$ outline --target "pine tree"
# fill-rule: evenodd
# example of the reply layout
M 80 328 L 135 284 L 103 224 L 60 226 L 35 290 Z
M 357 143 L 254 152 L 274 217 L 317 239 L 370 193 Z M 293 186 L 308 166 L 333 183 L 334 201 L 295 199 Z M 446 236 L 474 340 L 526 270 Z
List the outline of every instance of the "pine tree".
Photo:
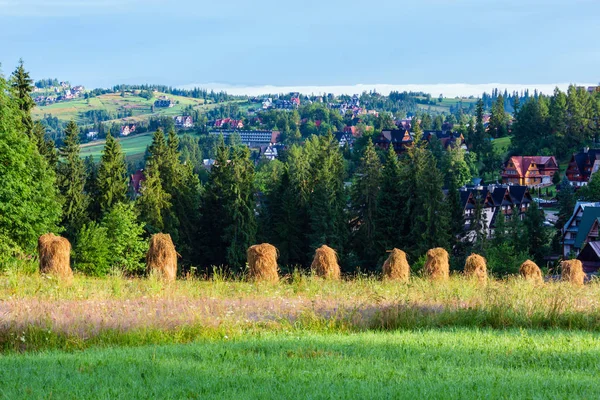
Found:
M 95 221 L 100 220 L 102 214 L 100 204 L 100 194 L 98 184 L 98 165 L 95 161 L 92 155 L 86 157 L 84 161 L 86 180 L 84 190 L 88 197 L 88 214 L 90 219 Z
M 408 224 L 402 224 L 405 219 L 402 211 L 405 204 L 405 198 L 409 193 L 403 191 L 401 166 L 392 145 L 388 149 L 383 167 L 381 185 L 377 201 L 377 219 L 375 224 L 377 241 L 377 247 L 379 254 L 384 254 L 385 250 L 390 250 L 395 247 L 400 248 L 403 246 L 403 238 L 408 232 Z
M 151 159 L 146 164 L 144 172 L 145 179 L 141 184 L 140 192 L 141 194 L 138 200 L 138 205 L 140 209 L 141 220 L 146 222 L 146 230 L 151 233 L 155 233 L 162 232 L 165 227 L 165 216 L 171 206 L 170 201 L 171 197 L 164 189 L 160 177 L 159 165 Z
M 343 260 L 345 248 L 348 237 L 345 209 L 346 204 L 345 199 L 343 177 L 344 179 L 343 158 L 338 144 L 330 134 L 314 139 L 317 147 L 312 160 L 314 184 L 309 203 L 309 221 L 310 228 L 309 241 L 311 249 L 310 253 L 325 243 L 335 249 Z
M 23 135 L 23 113 L 20 104 L 8 95 L 10 91 L 7 80 L 0 76 L 0 238 L 1 258 L 10 251 L 34 251 L 39 235 L 49 232 L 57 232 L 61 214 L 61 209 L 56 188 L 56 179 L 54 171 L 40 154 L 27 135 Z
M 65 131 L 65 138 L 60 151 L 61 160 L 58 165 L 57 170 L 57 182 L 61 196 L 63 212 L 62 221 L 62 225 L 65 229 L 65 236 L 73 242 L 77 233 L 88 220 L 87 208 L 89 200 L 84 190 L 86 181 L 85 169 L 83 161 L 80 157 L 79 136 L 79 129 L 72 119 L 67 125 Z
M 100 208 L 104 214 L 116 203 L 125 202 L 127 199 L 128 186 L 127 181 L 127 170 L 123 153 L 122 152 L 120 143 L 117 141 L 108 133 L 106 137 L 106 142 L 102 154 L 98 172 L 98 187 Z
M 353 182 L 351 193 L 353 229 L 353 243 L 358 255 L 362 266 L 367 269 L 375 269 L 378 256 L 380 256 L 375 241 L 376 234 L 377 202 L 381 180 L 381 164 L 372 142 L 370 139 L 363 152 L 354 183 Z
M 504 97 L 500 94 L 497 99 L 494 103 L 492 109 L 489 125 L 489 131 L 494 138 L 498 138 L 506 136 L 508 132 L 507 124 L 508 122 L 506 114 L 504 107 Z
M 538 206 L 537 202 L 532 202 L 529 207 L 525 215 L 523 222 L 523 233 L 526 240 L 527 249 L 529 253 L 534 259 L 536 263 L 541 264 L 543 261 L 544 255 L 547 254 L 549 239 L 549 235 L 547 229 L 544 225 L 544 219 L 543 212 Z
M 10 82 L 13 93 L 14 93 L 16 102 L 21 113 L 21 120 L 26 133 L 32 138 L 33 126 L 33 120 L 31 116 L 31 111 L 34 107 L 35 103 L 30 95 L 34 88 L 33 81 L 30 76 L 29 72 L 25 71 L 23 60 L 21 59 L 18 66 L 12 74 Z
M 225 146 L 222 137 L 217 147 L 217 155 L 205 190 L 202 199 L 202 213 L 201 217 L 203 252 L 205 265 L 226 266 L 240 272 L 245 264 L 247 248 L 254 243 L 256 232 L 256 219 L 254 209 L 254 198 L 253 187 L 254 169 L 249 157 L 249 150 L 245 147 L 232 148 Z
M 56 169 L 58 162 L 58 155 L 56 150 L 54 140 L 45 138 L 46 130 L 44 125 L 39 122 L 35 122 L 33 126 L 32 140 L 36 145 L 40 154 L 45 157 L 48 163 L 52 169 Z

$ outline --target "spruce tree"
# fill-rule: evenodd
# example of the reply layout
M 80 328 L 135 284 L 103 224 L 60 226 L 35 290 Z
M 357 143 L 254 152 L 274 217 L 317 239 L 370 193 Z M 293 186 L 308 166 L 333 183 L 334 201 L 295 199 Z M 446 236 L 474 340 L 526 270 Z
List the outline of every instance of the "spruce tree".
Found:
M 395 247 L 399 248 L 403 248 L 403 238 L 407 235 L 409 228 L 404 211 L 406 196 L 410 195 L 403 190 L 402 175 L 401 166 L 392 145 L 388 149 L 383 167 L 381 182 L 381 188 L 378 195 L 377 204 L 377 219 L 375 224 L 377 241 L 376 244 L 379 254 L 384 254 L 385 250 L 390 250 Z
M 106 137 L 106 142 L 102 154 L 98 171 L 98 187 L 100 208 L 104 214 L 116 203 L 125 202 L 127 199 L 128 188 L 127 179 L 127 170 L 123 153 L 122 152 L 120 143 L 116 140 L 108 133 Z
M 86 181 L 86 173 L 83 161 L 80 157 L 79 136 L 79 129 L 72 119 L 67 125 L 64 132 L 65 136 L 60 152 L 61 160 L 58 165 L 57 170 L 57 182 L 61 196 L 63 212 L 61 225 L 65 228 L 65 236 L 73 241 L 77 233 L 88 220 L 87 207 L 88 209 L 88 198 L 84 190 Z
M 523 222 L 524 231 L 523 232 L 528 252 L 532 256 L 536 263 L 541 264 L 545 255 L 547 254 L 549 242 L 549 236 L 547 228 L 544 225 L 544 217 L 543 212 L 538 206 L 537 202 L 532 202 L 529 207 L 525 215 Z
M 372 142 L 370 139 L 364 149 L 351 191 L 351 195 L 353 228 L 353 246 L 357 253 L 362 267 L 369 269 L 375 269 L 377 259 L 380 255 L 375 244 L 377 202 L 381 180 L 381 164 Z
M 26 128 L 23 124 L 23 111 L 20 103 L 10 96 L 11 90 L 6 80 L 0 76 L 0 245 L 3 254 L 21 250 L 29 252 L 34 250 L 40 235 L 49 232 L 57 232 L 61 214 L 61 208 L 56 187 L 55 169 L 49 168 L 47 161 L 41 156 L 27 135 L 22 135 Z
M 346 242 L 348 237 L 345 209 L 346 203 L 344 189 L 344 179 L 343 158 L 338 144 L 330 134 L 315 139 L 314 143 L 317 147 L 312 160 L 314 184 L 309 203 L 309 218 L 310 232 L 309 236 L 310 254 L 317 248 L 324 244 L 334 248 L 343 260 Z
M 86 157 L 84 161 L 86 180 L 84 189 L 86 194 L 88 195 L 88 215 L 91 220 L 99 220 L 102 215 L 100 204 L 100 194 L 98 184 L 98 171 L 99 167 L 91 154 L 90 156 Z
M 21 120 L 26 133 L 32 139 L 33 125 L 33 120 L 31 116 L 31 110 L 34 108 L 35 104 L 31 96 L 34 86 L 29 73 L 24 68 L 23 59 L 19 60 L 19 64 L 13 73 L 10 80 L 10 84 L 15 97 L 16 104 L 21 112 Z
M 151 233 L 156 233 L 164 231 L 165 225 L 165 217 L 171 205 L 170 201 L 171 197 L 163 188 L 160 176 L 159 165 L 151 159 L 146 163 L 146 167 L 144 171 L 145 180 L 141 184 L 140 190 L 141 194 L 138 200 L 138 205 L 140 209 L 141 220 L 146 222 L 146 230 Z

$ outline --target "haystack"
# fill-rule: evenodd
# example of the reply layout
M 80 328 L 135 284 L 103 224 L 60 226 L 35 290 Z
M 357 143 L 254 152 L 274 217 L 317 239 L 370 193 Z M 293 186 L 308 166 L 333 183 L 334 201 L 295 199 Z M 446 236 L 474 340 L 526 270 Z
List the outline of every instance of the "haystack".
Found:
M 488 279 L 487 270 L 487 263 L 485 258 L 477 254 L 474 253 L 467 257 L 465 265 L 464 270 L 465 275 L 470 278 L 476 278 L 480 284 L 486 284 Z
M 583 271 L 583 266 L 581 261 L 576 259 L 572 260 L 566 260 L 561 262 L 561 279 L 564 281 L 570 282 L 575 285 L 579 285 L 580 286 L 584 284 L 585 273 Z
M 177 269 L 177 254 L 170 235 L 168 234 L 156 233 L 150 239 L 149 248 L 146 259 L 147 265 L 147 272 L 150 274 L 156 274 L 166 281 L 173 281 L 176 279 Z
M 70 259 L 71 245 L 67 239 L 50 233 L 41 236 L 38 240 L 38 247 L 40 270 L 42 273 L 55 275 L 60 278 L 70 280 L 74 276 L 70 264 Z
M 267 243 L 250 246 L 247 251 L 247 257 L 249 268 L 248 274 L 250 278 L 256 281 L 266 281 L 275 283 L 279 281 L 277 260 L 278 252 L 276 247 Z
M 519 271 L 521 275 L 525 280 L 530 281 L 535 284 L 543 284 L 543 278 L 542 273 L 540 269 L 535 262 L 530 260 L 526 260 L 521 266 Z
M 436 248 L 428 250 L 427 255 L 427 259 L 424 268 L 424 274 L 428 277 L 433 280 L 447 280 L 449 277 L 449 257 L 448 253 L 445 249 L 441 248 Z
M 314 258 L 311 267 L 317 276 L 329 279 L 339 280 L 341 276 L 340 268 L 338 264 L 337 255 L 335 250 L 323 244 L 320 248 L 316 249 Z
M 390 253 L 389 257 L 386 260 L 383 265 L 383 274 L 384 278 L 406 282 L 410 279 L 410 266 L 407 261 L 406 253 L 404 251 L 394 248 Z

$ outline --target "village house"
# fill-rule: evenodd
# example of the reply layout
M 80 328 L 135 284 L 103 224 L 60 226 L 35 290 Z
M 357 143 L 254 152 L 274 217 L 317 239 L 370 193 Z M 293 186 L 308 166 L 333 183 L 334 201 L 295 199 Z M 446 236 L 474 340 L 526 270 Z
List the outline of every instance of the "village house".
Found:
M 553 175 L 560 169 L 554 156 L 512 156 L 504 165 L 502 175 L 502 183 L 532 186 L 538 186 L 551 185 Z
M 586 147 L 580 153 L 573 154 L 567 168 L 566 173 L 567 178 L 572 185 L 578 187 L 587 185 L 591 177 L 600 167 L 600 149 L 590 149 Z
M 574 208 L 573 214 L 563 227 L 562 232 L 563 257 L 569 257 L 573 254 L 577 255 L 583 247 L 589 241 L 594 241 L 597 237 L 597 228 L 594 234 L 593 228 L 598 218 L 600 218 L 600 203 L 596 202 L 577 202 Z
M 265 158 L 269 160 L 273 160 L 277 159 L 279 154 L 278 149 L 279 146 L 272 143 L 268 145 L 264 146 L 260 146 L 259 151 L 259 157 Z
M 259 148 L 264 145 L 275 144 L 279 142 L 280 132 L 278 131 L 254 130 L 218 130 L 209 132 L 210 135 L 222 135 L 226 139 L 233 134 L 239 134 L 242 144 L 252 148 Z
M 219 119 L 215 120 L 214 125 L 215 128 L 223 129 L 241 129 L 245 126 L 244 125 L 242 120 L 237 120 L 230 118 L 226 118 L 222 119 Z
M 347 145 L 350 149 L 354 146 L 355 138 L 352 134 L 353 133 L 345 132 L 335 132 L 335 137 L 339 144 L 339 148 L 343 148 Z
M 399 129 L 395 130 L 383 130 L 379 136 L 375 137 L 374 142 L 375 146 L 387 150 L 391 144 L 398 155 L 400 154 L 413 144 L 414 139 L 413 135 L 409 130 L 403 129 Z M 460 133 L 448 131 L 430 131 L 423 131 L 422 140 L 430 142 L 434 136 L 441 142 L 443 148 L 447 149 L 451 146 L 464 146 L 464 137 Z
M 586 244 L 581 251 L 576 259 L 581 261 L 583 266 L 583 270 L 586 274 L 588 278 L 595 275 L 597 276 L 600 269 L 600 241 L 594 241 Z
M 173 101 L 166 96 L 161 96 L 154 102 L 154 106 L 156 107 L 165 108 L 173 107 L 175 104 Z
M 464 230 L 471 233 L 475 230 L 476 209 L 481 206 L 481 218 L 479 222 L 485 229 L 488 237 L 493 237 L 497 219 L 501 217 L 508 221 L 516 217 L 520 219 L 524 219 L 524 215 L 533 201 L 532 197 L 527 186 L 515 185 L 490 185 L 486 187 L 465 187 L 461 188 L 460 195 L 465 223 Z
M 98 132 L 96 131 L 91 131 L 86 133 L 86 138 L 89 140 L 93 140 L 97 139 L 98 135 Z
M 121 125 L 120 134 L 122 136 L 127 136 L 132 133 L 135 132 L 136 128 L 135 124 L 127 124 L 122 126 Z
M 192 128 L 194 125 L 193 120 L 191 116 L 175 116 L 174 118 L 175 126 L 178 128 L 185 129 Z

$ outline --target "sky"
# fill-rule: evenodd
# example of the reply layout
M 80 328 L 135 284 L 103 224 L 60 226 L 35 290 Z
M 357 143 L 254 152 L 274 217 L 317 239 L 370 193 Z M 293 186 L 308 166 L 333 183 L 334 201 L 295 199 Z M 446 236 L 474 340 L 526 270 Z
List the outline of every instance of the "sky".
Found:
M 8 75 L 21 57 L 34 78 L 56 78 L 91 87 L 108 87 L 121 83 L 149 83 L 184 86 L 244 88 L 265 86 L 314 88 L 389 85 L 433 85 L 431 92 L 459 89 L 465 92 L 492 82 L 502 87 L 564 85 L 570 83 L 594 84 L 600 82 L 600 43 L 599 39 L 600 0 L 306 0 L 298 1 L 264 0 L 259 1 L 219 0 L 0 0 L 0 60 L 2 73 Z

